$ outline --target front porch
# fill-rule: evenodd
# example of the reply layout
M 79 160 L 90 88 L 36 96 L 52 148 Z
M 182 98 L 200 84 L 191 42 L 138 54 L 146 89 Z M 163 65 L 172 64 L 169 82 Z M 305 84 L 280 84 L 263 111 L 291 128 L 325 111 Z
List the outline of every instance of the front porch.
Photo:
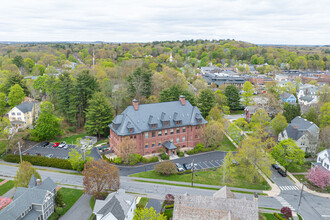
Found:
M 165 149 L 165 153 L 169 155 L 170 157 L 177 156 L 177 148 L 173 143 L 169 141 L 165 141 L 163 144 L 163 146 Z

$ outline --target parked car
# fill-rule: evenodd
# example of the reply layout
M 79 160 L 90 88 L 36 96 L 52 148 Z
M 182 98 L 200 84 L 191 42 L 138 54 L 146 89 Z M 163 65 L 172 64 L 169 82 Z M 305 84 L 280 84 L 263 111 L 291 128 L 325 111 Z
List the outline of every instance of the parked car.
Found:
M 29 155 L 29 153 L 23 153 L 23 155 Z
M 191 170 L 192 168 L 192 164 L 190 163 L 184 163 L 183 165 L 186 170 Z
M 43 142 L 45 143 L 42 143 L 42 147 L 45 147 L 49 145 L 51 143 L 47 142 Z
M 53 157 L 53 154 L 50 154 L 46 155 L 46 157 L 51 158 Z
M 278 169 L 278 172 L 281 176 L 286 177 L 287 176 L 286 172 L 281 169 Z
M 275 170 L 279 170 L 281 168 L 276 164 L 272 164 L 272 166 Z
M 61 144 L 58 142 L 57 142 L 53 144 L 53 147 L 57 147 Z
M 40 153 L 36 153 L 37 156 L 41 156 L 41 154 Z
M 61 142 L 58 147 L 61 148 L 63 148 L 66 144 L 66 142 Z
M 180 164 L 178 163 L 176 163 L 177 169 L 179 172 L 185 171 L 184 167 Z
M 68 144 L 67 144 L 63 147 L 63 149 L 67 149 L 72 146 Z

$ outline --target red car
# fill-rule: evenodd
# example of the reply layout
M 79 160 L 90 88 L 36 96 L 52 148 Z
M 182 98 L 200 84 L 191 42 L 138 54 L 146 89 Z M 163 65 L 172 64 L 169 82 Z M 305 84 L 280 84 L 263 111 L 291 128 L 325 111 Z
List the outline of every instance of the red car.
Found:
M 53 147 L 57 147 L 61 144 L 59 142 L 55 142 L 57 143 L 54 143 Z

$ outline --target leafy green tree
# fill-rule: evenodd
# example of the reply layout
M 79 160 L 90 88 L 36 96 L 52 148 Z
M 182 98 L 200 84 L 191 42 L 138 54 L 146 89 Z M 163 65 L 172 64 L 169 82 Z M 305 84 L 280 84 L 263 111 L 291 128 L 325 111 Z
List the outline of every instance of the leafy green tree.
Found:
M 128 89 L 129 93 L 132 98 L 135 97 L 139 100 L 143 95 L 146 99 L 147 98 L 151 95 L 151 82 L 152 82 L 151 78 L 152 74 L 150 70 L 142 68 L 143 67 L 139 67 L 134 70 L 133 74 L 128 76 L 127 79 L 128 85 Z
M 4 86 L 3 84 L 2 91 L 7 95 L 8 95 L 10 91 L 10 88 L 16 84 L 20 85 L 21 88 L 23 88 L 25 94 L 28 95 L 29 95 L 29 92 L 25 82 L 23 76 L 18 74 L 10 74 L 6 77 L 5 81 Z
M 208 148 L 208 146 L 214 147 L 212 146 L 218 146 L 221 141 L 222 141 L 224 134 L 223 130 L 223 126 L 221 122 L 219 121 L 215 121 L 211 120 L 203 129 L 201 132 L 201 135 L 204 140 L 205 144 Z
M 234 124 L 236 125 L 243 130 L 247 130 L 249 126 L 248 121 L 247 123 L 246 119 L 242 118 L 238 118 L 240 119 L 235 120 Z
M 83 155 L 76 150 L 77 149 L 73 149 L 69 152 L 69 156 L 68 160 L 70 163 L 73 169 L 79 172 L 83 170 L 84 168 L 84 164 L 89 161 L 93 160 L 93 158 L 88 156 L 90 155 L 90 151 L 86 151 L 85 154 L 85 161 Z
M 107 135 L 109 131 L 109 127 L 108 126 L 111 122 L 113 118 L 113 110 L 106 100 L 105 96 L 100 92 L 96 92 L 89 101 L 89 106 L 86 111 L 86 119 L 85 128 L 88 134 L 94 135 L 97 134 L 99 138 L 102 135 Z
M 214 107 L 210 110 L 209 114 L 206 119 L 208 121 L 212 121 L 210 120 L 222 122 L 223 120 L 222 114 L 220 109 L 219 108 L 215 106 L 216 107 Z
M 53 138 L 57 135 L 59 135 L 62 133 L 61 126 L 61 119 L 57 118 L 54 114 L 53 109 L 53 104 L 47 101 L 40 104 L 40 108 L 41 110 L 38 120 L 37 118 L 36 126 L 32 133 L 34 137 L 38 140 L 48 140 Z
M 223 184 L 231 182 L 232 178 L 235 176 L 236 170 L 235 164 L 233 164 L 234 156 L 230 150 L 226 155 L 224 159 L 223 164 L 220 169 L 220 171 L 222 174 L 223 176 L 225 173 L 225 182 Z
M 286 170 L 289 168 L 295 167 L 298 165 L 303 165 L 305 161 L 305 155 L 304 151 L 300 149 L 292 139 L 285 139 L 277 144 L 272 150 L 271 154 L 275 160 L 281 164 Z
M 236 86 L 232 85 L 228 85 L 225 90 L 225 94 L 227 98 L 227 106 L 229 106 L 230 110 L 236 110 L 240 108 L 240 99 L 239 92 Z
M 25 58 L 24 61 L 25 66 L 28 72 L 31 73 L 33 69 L 34 65 L 35 67 L 35 62 L 30 58 Z
M 318 115 L 314 107 L 312 107 L 302 116 L 306 119 L 318 125 L 319 125 L 318 116 Z
M 252 97 L 254 92 L 254 88 L 252 84 L 248 81 L 244 83 L 243 87 L 243 91 L 242 95 L 243 99 L 243 104 L 246 106 L 250 105 L 251 100 L 251 96 Z
M 4 114 L 6 110 L 5 108 L 7 104 L 6 100 L 6 96 L 5 94 L 0 92 L 0 116 Z
M 235 156 L 240 165 L 240 169 L 236 169 L 237 174 L 244 176 L 247 181 L 251 183 L 261 182 L 263 178 L 258 171 L 259 168 L 266 176 L 271 176 L 270 164 L 271 166 L 271 159 L 269 155 L 266 151 L 267 150 L 267 146 L 262 139 L 254 136 L 249 136 L 243 140 L 240 148 Z
M 40 175 L 32 165 L 31 163 L 26 161 L 22 161 L 19 165 L 16 175 L 14 178 L 14 183 L 15 187 L 27 187 L 31 179 L 31 178 L 33 174 L 36 178 L 37 179 L 41 179 Z
M 258 109 L 253 115 L 250 122 L 250 127 L 252 127 L 256 124 L 258 124 L 263 127 L 269 126 L 268 125 L 270 121 L 270 117 L 269 117 L 267 112 L 266 111 L 262 109 Z
M 32 73 L 33 71 L 34 75 L 38 75 L 42 76 L 45 72 L 46 68 L 44 65 L 40 64 L 36 64 L 33 68 Z
M 320 124 L 321 127 L 325 127 L 330 125 L 330 102 L 325 103 L 322 107 L 321 106 L 319 118 Z
M 285 129 L 288 125 L 288 124 L 285 117 L 281 114 L 283 113 L 278 113 L 274 119 L 270 122 L 270 127 L 271 125 L 272 130 L 276 136 Z
M 163 214 L 159 213 L 157 214 L 153 207 L 148 208 L 136 209 L 135 208 L 133 220 L 165 220 L 168 218 Z
M 202 116 L 205 118 L 207 117 L 211 109 L 214 107 L 215 103 L 215 96 L 212 90 L 210 89 L 205 89 L 204 91 L 203 89 L 199 95 L 198 100 L 198 107 L 201 112 Z
M 297 104 L 297 105 L 294 104 L 284 103 L 284 109 L 283 114 L 287 120 L 288 124 L 289 123 L 296 117 L 301 115 L 301 112 L 300 105 Z
M 22 57 L 23 56 L 18 55 L 16 56 L 15 56 L 12 62 L 14 63 L 12 64 L 14 64 L 19 68 L 23 66 L 24 66 L 24 61 Z
M 24 90 L 19 86 L 21 85 L 16 84 L 10 88 L 10 91 L 8 97 L 8 103 L 12 109 L 12 107 L 14 107 L 19 104 L 23 101 L 26 95 L 25 96 Z
M 196 103 L 194 95 L 190 91 L 182 89 L 181 87 L 177 85 L 173 85 L 173 86 L 164 89 L 160 92 L 159 97 L 159 102 L 165 102 L 174 101 L 178 101 L 180 95 L 184 95 L 186 100 L 188 100 L 192 105 L 196 105 Z

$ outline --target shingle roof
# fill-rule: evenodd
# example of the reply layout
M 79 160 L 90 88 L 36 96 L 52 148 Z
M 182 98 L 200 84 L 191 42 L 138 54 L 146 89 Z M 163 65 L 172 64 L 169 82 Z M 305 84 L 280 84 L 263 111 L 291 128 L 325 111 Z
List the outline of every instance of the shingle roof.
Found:
M 297 129 L 300 130 L 306 130 L 312 128 L 310 127 L 315 127 L 319 128 L 312 122 L 308 121 L 308 120 L 301 117 L 302 116 L 298 116 L 296 117 L 292 120 L 290 124 L 294 126 L 297 126 Z
M 292 97 L 292 94 L 287 92 L 286 92 L 280 95 L 281 100 L 282 99 L 288 99 L 291 95 Z
M 167 141 L 166 140 L 163 144 L 164 147 L 169 150 L 177 149 L 177 147 L 175 147 L 175 145 L 171 142 Z
M 300 131 L 296 128 L 290 124 L 285 130 L 286 130 L 288 137 L 289 138 L 294 139 L 292 140 L 297 140 L 303 135 L 303 131 Z
M 308 95 L 300 97 L 300 100 L 307 101 L 307 102 L 311 102 L 314 98 L 311 96 Z
M 25 103 L 21 103 L 21 104 L 16 106 L 16 108 L 17 108 L 24 113 L 26 113 L 32 111 L 34 104 L 38 102 L 23 102 Z
M 47 190 L 53 192 L 54 190 L 57 186 L 55 182 L 49 177 L 47 177 L 44 181 L 43 180 L 39 186 L 36 186 L 36 188 L 41 189 Z
M 303 135 L 305 131 L 313 132 L 314 133 L 318 133 L 319 131 L 319 129 L 314 123 L 307 120 L 299 116 L 298 116 L 294 118 L 285 130 L 289 138 L 294 139 L 292 140 L 297 140 Z M 282 137 L 283 136 L 283 132 L 281 132 Z
M 34 175 L 33 173 L 29 182 L 28 187 L 31 188 L 35 187 L 37 183 L 36 181 L 36 177 Z
M 164 102 L 160 103 L 144 104 L 140 104 L 137 111 L 136 111 L 132 105 L 127 107 L 121 114 L 116 116 L 115 118 L 109 126 L 116 134 L 122 136 L 136 134 L 141 133 L 146 131 L 157 130 L 167 128 L 180 127 L 190 125 L 204 124 L 208 122 L 200 115 L 201 113 L 196 106 L 192 106 L 188 100 L 185 100 L 185 105 L 182 105 L 180 101 Z M 162 122 L 169 120 L 169 126 L 164 127 Z M 181 120 L 181 125 L 176 125 L 175 121 Z M 157 124 L 156 128 L 151 127 L 152 124 Z M 201 123 L 198 122 L 198 118 L 202 119 Z M 130 129 L 133 129 L 133 133 L 129 133 Z

